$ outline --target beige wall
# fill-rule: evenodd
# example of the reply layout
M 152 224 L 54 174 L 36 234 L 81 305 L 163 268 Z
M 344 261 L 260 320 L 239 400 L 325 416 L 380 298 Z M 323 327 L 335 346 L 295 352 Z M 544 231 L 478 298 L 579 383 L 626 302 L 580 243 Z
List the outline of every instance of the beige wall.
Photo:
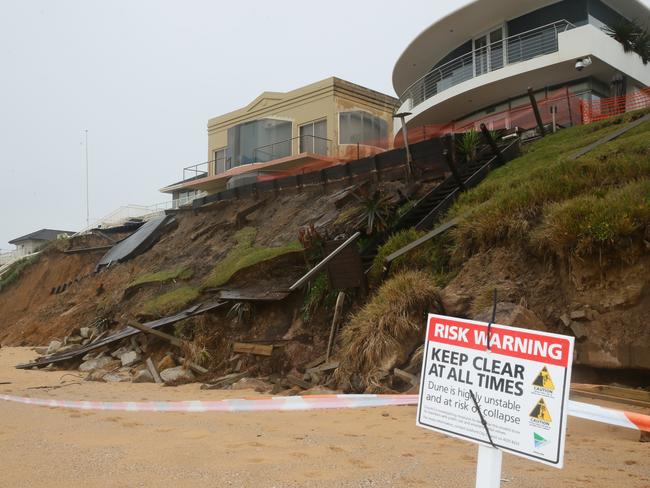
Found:
M 327 137 L 330 141 L 331 156 L 349 159 L 356 156 L 357 146 L 338 145 L 339 131 L 338 112 L 350 110 L 362 110 L 383 118 L 388 122 L 388 136 L 392 135 L 392 114 L 397 101 L 394 98 L 336 78 L 330 78 L 286 93 L 265 92 L 244 108 L 212 119 L 208 123 L 208 161 L 214 161 L 214 151 L 227 147 L 227 129 L 236 125 L 262 118 L 274 118 L 292 121 L 292 137 L 298 137 L 301 125 L 327 118 Z M 294 155 L 299 153 L 299 140 L 295 139 L 292 150 Z M 362 148 L 361 157 L 371 152 L 373 148 Z M 210 164 L 209 175 L 214 174 L 214 164 Z

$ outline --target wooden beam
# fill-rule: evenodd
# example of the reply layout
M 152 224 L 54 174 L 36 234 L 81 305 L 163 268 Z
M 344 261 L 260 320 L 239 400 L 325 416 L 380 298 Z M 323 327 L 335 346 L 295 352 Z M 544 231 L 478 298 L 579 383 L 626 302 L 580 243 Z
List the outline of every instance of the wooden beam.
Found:
M 303 389 L 308 389 L 314 386 L 310 383 L 291 375 L 286 376 L 287 383 L 288 382 L 293 385 L 297 386 Z
M 307 374 L 308 373 L 312 373 L 327 372 L 338 368 L 340 363 L 339 361 L 331 361 L 318 366 L 306 369 Z
M 244 353 L 265 356 L 271 356 L 273 349 L 273 345 L 266 345 L 246 343 L 233 343 L 233 352 L 238 353 Z
M 460 219 L 463 215 L 437 227 L 420 238 L 410 243 L 386 257 L 385 262 L 389 263 L 405 254 L 406 254 L 425 243 L 431 239 L 445 232 L 459 223 Z
M 336 333 L 338 329 L 338 324 L 341 316 L 344 303 L 345 299 L 345 294 L 342 290 L 338 294 L 337 298 L 333 317 L 331 327 L 327 348 L 326 355 L 326 361 L 329 360 L 333 346 Z
M 248 376 L 248 371 L 238 373 L 234 373 L 221 377 L 217 379 L 212 383 L 208 384 L 202 384 L 201 389 L 207 390 L 218 389 L 222 389 L 226 387 L 231 385 L 244 377 Z
M 178 347 L 182 346 L 181 345 L 181 341 L 177 338 L 171 335 L 136 322 L 132 322 L 128 324 L 128 325 L 136 329 L 149 334 L 165 340 Z
M 146 366 L 153 378 L 155 382 L 155 383 L 159 384 L 163 383 L 163 382 L 151 358 L 149 356 L 145 362 Z
M 414 375 L 402 370 L 398 368 L 394 368 L 393 373 L 396 376 L 402 380 L 416 387 L 419 383 L 417 376 Z

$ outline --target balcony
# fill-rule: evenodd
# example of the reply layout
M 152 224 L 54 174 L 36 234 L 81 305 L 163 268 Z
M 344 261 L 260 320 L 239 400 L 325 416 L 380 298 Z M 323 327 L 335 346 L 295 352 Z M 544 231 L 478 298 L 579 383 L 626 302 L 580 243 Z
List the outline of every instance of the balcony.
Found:
M 559 51 L 559 34 L 576 27 L 564 19 L 505 39 L 465 54 L 433 69 L 410 85 L 399 98 L 402 110 L 410 110 L 425 101 L 463 82 L 503 68 L 514 64 Z

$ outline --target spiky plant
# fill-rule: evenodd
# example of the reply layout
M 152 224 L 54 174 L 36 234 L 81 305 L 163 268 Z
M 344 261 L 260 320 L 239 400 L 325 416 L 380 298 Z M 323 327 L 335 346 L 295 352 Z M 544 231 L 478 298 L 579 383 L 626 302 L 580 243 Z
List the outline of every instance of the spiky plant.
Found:
M 393 209 L 392 199 L 377 189 L 371 194 L 366 194 L 361 196 L 355 195 L 356 199 L 360 204 L 360 210 L 356 222 L 357 227 L 365 226 L 366 230 L 366 234 L 371 235 L 377 232 L 382 232 L 388 228 Z
M 457 142 L 457 150 L 468 164 L 476 159 L 477 152 L 480 142 L 480 135 L 476 130 L 472 129 L 458 137 Z
M 614 23 L 610 26 L 603 27 L 603 31 L 621 44 L 625 52 L 633 52 L 635 39 L 637 36 L 640 30 L 639 26 L 635 23 L 627 20 L 621 20 L 621 21 Z
M 634 40 L 633 49 L 642 59 L 644 65 L 647 65 L 650 60 L 650 33 L 646 30 L 641 30 L 637 35 Z

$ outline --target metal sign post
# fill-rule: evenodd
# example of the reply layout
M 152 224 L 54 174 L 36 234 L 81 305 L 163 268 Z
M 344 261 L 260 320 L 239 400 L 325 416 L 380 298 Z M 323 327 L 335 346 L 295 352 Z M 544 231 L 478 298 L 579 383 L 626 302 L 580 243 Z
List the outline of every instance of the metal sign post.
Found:
M 502 451 L 494 448 L 481 445 L 479 445 L 478 452 L 475 488 L 499 488 L 501 479 L 502 457 Z

